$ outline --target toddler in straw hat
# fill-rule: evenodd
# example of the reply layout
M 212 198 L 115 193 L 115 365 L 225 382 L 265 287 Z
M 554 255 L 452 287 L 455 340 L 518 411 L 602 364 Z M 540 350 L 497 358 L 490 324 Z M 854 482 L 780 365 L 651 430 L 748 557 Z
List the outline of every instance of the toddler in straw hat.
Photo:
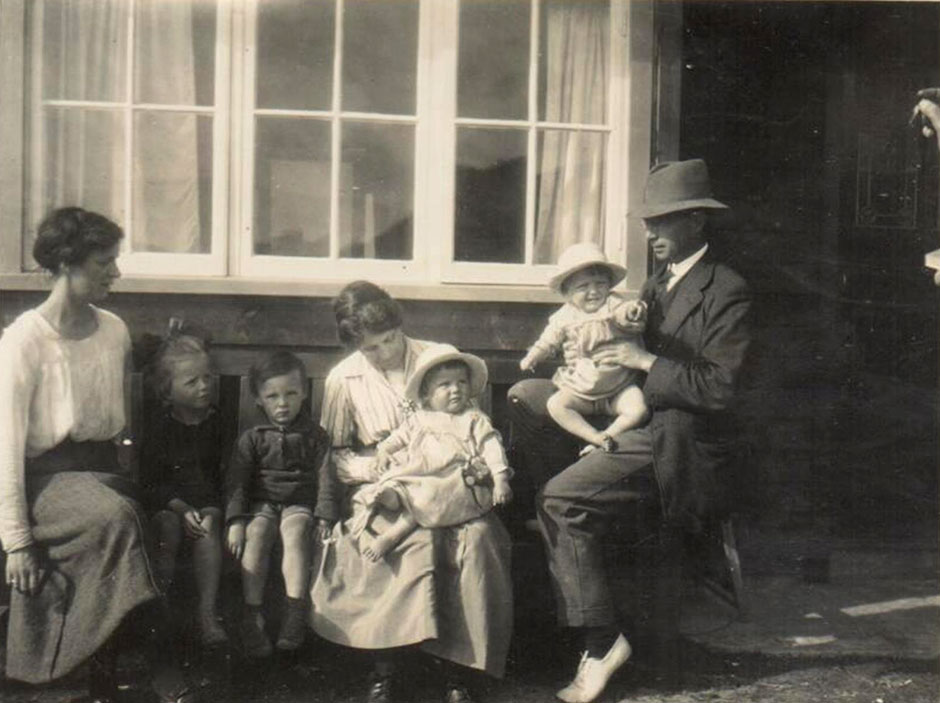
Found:
M 532 370 L 537 363 L 565 348 L 575 351 L 575 358 L 556 371 L 552 380 L 559 389 L 548 399 L 547 408 L 552 418 L 564 429 L 587 442 L 584 453 L 599 447 L 609 452 L 616 449 L 615 436 L 642 423 L 649 417 L 642 390 L 636 384 L 640 372 L 617 365 L 598 365 L 591 359 L 592 352 L 624 338 L 641 345 L 647 306 L 641 301 L 627 299 L 610 289 L 625 276 L 625 268 L 608 261 L 602 250 L 593 243 L 578 243 L 566 249 L 560 257 L 557 272 L 549 281 L 549 287 L 565 296 L 566 304 L 550 316 L 548 325 L 519 364 L 523 371 Z M 615 417 L 605 430 L 598 430 L 585 419 L 585 415 L 603 415 Z
M 417 527 L 442 527 L 458 525 L 478 517 L 512 498 L 511 473 L 499 435 L 486 415 L 473 402 L 486 385 L 488 375 L 485 361 L 474 355 L 460 352 L 450 344 L 435 344 L 422 351 L 405 389 L 405 397 L 418 406 L 405 419 L 402 424 L 376 447 L 376 469 L 380 475 L 379 480 L 360 489 L 353 498 L 367 507 L 360 522 L 351 526 L 351 531 L 358 536 L 362 553 L 373 561 L 381 559 Z M 383 529 L 377 529 L 374 518 L 380 510 L 392 523 Z

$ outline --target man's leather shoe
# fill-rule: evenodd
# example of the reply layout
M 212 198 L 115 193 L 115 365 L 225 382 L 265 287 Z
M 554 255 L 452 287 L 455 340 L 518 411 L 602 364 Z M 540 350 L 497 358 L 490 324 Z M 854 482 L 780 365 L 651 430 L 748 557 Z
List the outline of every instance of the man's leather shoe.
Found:
M 392 676 L 384 676 L 375 679 L 370 688 L 366 701 L 366 703 L 393 703 L 392 686 Z
M 620 668 L 629 658 L 632 652 L 631 648 L 624 635 L 620 634 L 602 659 L 587 657 L 587 651 L 583 655 L 574 679 L 571 683 L 556 694 L 558 698 L 566 703 L 589 703 L 599 696 L 616 670 Z

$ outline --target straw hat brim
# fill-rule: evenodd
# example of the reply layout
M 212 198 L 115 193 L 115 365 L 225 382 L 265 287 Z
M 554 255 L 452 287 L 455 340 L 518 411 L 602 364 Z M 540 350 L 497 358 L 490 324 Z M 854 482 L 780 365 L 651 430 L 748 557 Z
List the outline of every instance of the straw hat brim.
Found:
M 696 209 L 729 209 L 729 206 L 712 198 L 695 199 L 651 204 L 644 204 L 633 214 L 638 217 L 644 219 L 648 219 L 680 211 Z
M 416 367 L 406 384 L 405 391 L 406 398 L 414 402 L 420 402 L 419 394 L 422 382 L 429 371 L 436 366 L 445 362 L 458 360 L 466 363 L 470 370 L 470 397 L 476 397 L 481 394 L 488 380 L 488 372 L 486 364 L 481 358 L 469 353 L 461 352 L 450 345 L 436 345 L 426 349 L 419 357 Z
M 625 267 L 619 265 L 605 260 L 595 260 L 593 261 L 583 261 L 571 266 L 564 270 L 557 273 L 550 278 L 548 284 L 551 289 L 557 292 L 561 292 L 561 286 L 565 279 L 577 272 L 591 267 L 598 266 L 605 268 L 609 271 L 611 280 L 611 288 L 624 279 L 626 275 L 626 271 Z

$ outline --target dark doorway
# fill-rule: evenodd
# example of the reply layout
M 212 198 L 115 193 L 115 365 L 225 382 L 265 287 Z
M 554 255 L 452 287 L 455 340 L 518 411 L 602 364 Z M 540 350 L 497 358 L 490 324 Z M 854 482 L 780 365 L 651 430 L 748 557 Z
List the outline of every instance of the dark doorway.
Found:
M 745 406 L 751 443 L 758 448 L 745 502 L 762 521 L 789 528 L 862 539 L 888 537 L 934 540 L 937 532 L 938 293 L 923 265 L 923 253 L 938 248 L 937 148 L 907 124 L 917 88 L 937 84 L 940 3 L 800 3 L 689 2 L 683 8 L 680 152 L 683 158 L 702 156 L 708 161 L 717 195 L 734 207 L 734 218 L 719 223 L 716 245 L 727 252 L 757 290 L 757 346 Z

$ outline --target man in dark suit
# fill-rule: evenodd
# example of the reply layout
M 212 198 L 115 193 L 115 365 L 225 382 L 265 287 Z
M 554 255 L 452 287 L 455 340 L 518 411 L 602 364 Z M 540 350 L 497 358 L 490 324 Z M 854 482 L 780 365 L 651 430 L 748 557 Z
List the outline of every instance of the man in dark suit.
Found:
M 746 283 L 737 273 L 711 257 L 706 238 L 708 212 L 727 207 L 712 198 L 706 165 L 700 160 L 659 164 L 650 171 L 642 212 L 651 252 L 659 267 L 641 290 L 649 312 L 644 348 L 626 341 L 596 352 L 594 362 L 616 364 L 646 372 L 644 395 L 652 414 L 648 425 L 619 435 L 615 452 L 593 451 L 547 480 L 537 496 L 537 511 L 554 585 L 560 625 L 582 629 L 586 652 L 573 681 L 556 695 L 567 703 L 589 703 L 602 692 L 612 674 L 630 657 L 631 649 L 617 622 L 602 553 L 602 536 L 610 519 L 623 515 L 651 493 L 658 496 L 666 521 L 694 532 L 720 499 L 717 475 L 730 458 L 728 410 L 733 404 L 738 378 L 750 340 L 746 321 L 752 300 Z M 510 410 L 514 425 L 514 442 L 527 466 L 548 471 L 568 439 L 550 440 L 564 433 L 545 422 L 544 403 L 552 384 L 535 379 L 521 382 L 510 390 Z

